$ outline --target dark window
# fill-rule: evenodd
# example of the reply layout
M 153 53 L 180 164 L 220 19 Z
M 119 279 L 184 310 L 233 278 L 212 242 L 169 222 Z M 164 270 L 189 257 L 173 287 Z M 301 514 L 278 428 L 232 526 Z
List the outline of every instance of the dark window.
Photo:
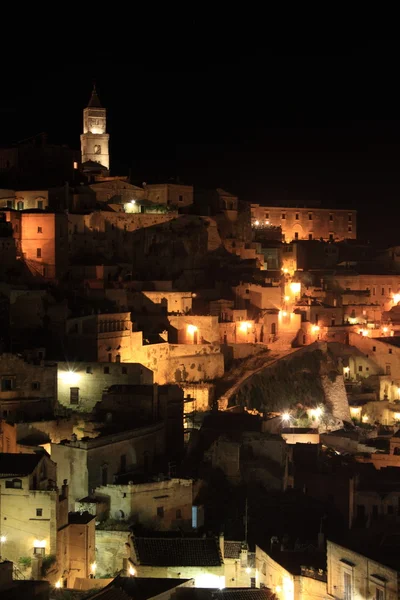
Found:
M 329 241 L 333 241 L 334 237 L 333 238 L 333 234 L 329 234 Z
M 381 293 L 382 297 L 385 293 L 385 290 L 382 286 Z
M 309 213 L 309 219 L 311 222 L 312 218 L 312 213 Z
M 299 220 L 299 213 L 296 213 L 295 215 L 295 219 L 298 220 Z
M 376 588 L 375 593 L 375 600 L 384 600 L 384 591 L 382 589 Z
M 358 368 L 358 371 L 361 372 L 363 371 L 363 368 L 361 364 Z
M 18 479 L 14 479 L 11 481 L 6 481 L 6 485 L 5 487 L 7 488 L 22 489 L 22 480 Z
M 41 508 L 37 508 L 36 511 L 36 515 L 37 517 L 41 517 L 43 514 L 43 509 Z
M 373 352 L 376 352 L 376 346 L 373 346 L 372 348 Z
M 42 227 L 38 227 L 37 229 L 37 233 L 42 233 Z
M 333 221 L 333 216 L 331 213 L 329 216 L 329 221 Z
M 108 356 L 108 362 L 112 362 L 112 353 L 109 353 Z
M 392 349 L 389 349 L 389 354 L 392 354 Z
M 283 212 L 281 216 L 282 220 L 285 220 L 286 218 L 286 214 L 284 213 Z
M 295 232 L 295 239 L 298 240 L 299 238 L 299 236 L 298 232 Z
M 352 216 L 350 213 L 348 216 L 348 221 L 351 222 L 352 220 Z
M 123 375 L 127 374 L 127 367 L 122 367 L 121 370 L 122 374 L 125 374 Z
M 1 391 L 11 391 L 15 389 L 15 377 L 2 377 L 1 382 Z
M 93 373 L 92 368 L 91 366 L 87 366 L 86 371 L 87 374 L 91 374 Z
M 40 382 L 32 382 L 31 386 L 33 391 L 39 391 L 41 386 L 40 387 Z
M 119 363 L 121 362 L 121 358 L 120 354 L 117 354 L 116 357 L 116 362 Z
M 308 237 L 309 240 L 312 240 L 313 238 L 313 234 L 309 234 Z
M 37 208 L 39 209 L 43 209 L 43 202 L 42 200 L 38 200 L 37 203 Z
M 126 471 L 127 461 L 126 454 L 122 454 L 120 458 L 120 472 L 124 473 Z
M 387 513 L 391 515 L 394 514 L 394 509 L 393 505 L 388 505 L 387 508 Z
M 391 365 L 386 365 L 386 375 L 391 375 Z
M 103 370 L 104 374 L 109 374 L 110 370 L 109 372 L 109 367 L 104 367 Z
M 178 519 L 182 519 L 182 514 L 181 509 L 177 509 L 176 512 L 176 518 Z
M 349 225 L 348 228 L 348 232 L 352 232 L 352 225 Z
M 71 387 L 70 390 L 70 404 L 74 404 L 75 405 L 79 404 L 79 388 L 77 387 Z
M 269 219 L 269 213 L 265 213 L 265 218 L 268 219 Z
M 7 200 L 7 208 L 12 208 L 13 206 L 13 201 L 11 200 Z
M 162 507 L 157 507 L 157 515 L 159 518 L 163 518 L 164 516 L 164 507 L 160 506 Z
M 41 258 L 42 254 L 41 253 L 41 248 L 37 248 L 36 254 L 37 256 L 37 258 Z
M 107 465 L 103 465 L 102 467 L 101 478 L 103 487 L 104 486 L 106 486 L 108 482 L 108 469 Z
M 255 577 L 251 577 L 250 580 L 250 587 L 252 588 L 256 588 L 256 579 Z
M 183 195 L 179 195 L 178 201 L 181 202 L 183 202 Z

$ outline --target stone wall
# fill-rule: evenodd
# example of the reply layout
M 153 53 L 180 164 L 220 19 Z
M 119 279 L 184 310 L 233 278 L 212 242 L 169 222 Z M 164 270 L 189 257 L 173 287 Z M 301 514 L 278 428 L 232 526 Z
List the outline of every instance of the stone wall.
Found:
M 124 563 L 124 559 L 129 557 L 129 550 L 131 542 L 129 531 L 105 531 L 96 529 L 95 539 L 96 547 L 96 559 L 97 569 L 96 574 L 100 577 L 114 577 L 123 569 Z
M 322 385 L 325 395 L 325 399 L 329 406 L 334 417 L 342 421 L 351 422 L 350 412 L 343 376 L 338 374 L 333 382 L 329 376 L 321 376 Z

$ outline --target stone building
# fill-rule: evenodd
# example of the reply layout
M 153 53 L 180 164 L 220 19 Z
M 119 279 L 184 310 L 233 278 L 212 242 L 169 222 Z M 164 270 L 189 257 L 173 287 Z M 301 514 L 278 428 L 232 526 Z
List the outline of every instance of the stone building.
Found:
M 144 184 L 144 197 L 151 202 L 155 204 L 161 204 L 178 208 L 188 206 L 193 204 L 193 186 L 176 183 L 165 183 L 163 184 Z
M 251 204 L 251 219 L 253 228 L 281 227 L 283 240 L 289 242 L 293 240 L 306 240 L 321 239 L 331 241 L 340 241 L 346 239 L 356 239 L 357 229 L 357 211 L 353 210 L 333 209 L 325 209 L 318 207 L 312 207 L 262 206 L 258 204 Z
M 323 552 L 291 551 L 279 550 L 273 547 L 268 553 L 256 545 L 257 586 L 266 587 L 273 591 L 277 600 L 325 600 L 327 596 L 327 586 L 326 559 Z
M 133 536 L 130 561 L 138 577 L 162 578 L 171 577 L 181 579 L 195 579 L 195 587 L 212 588 L 225 588 L 225 567 L 218 538 L 154 538 Z
M 383 311 L 387 311 L 400 302 L 400 275 L 396 274 L 390 274 L 370 273 L 366 274 L 353 271 L 338 270 L 333 274 L 324 274 L 324 284 L 326 289 L 337 289 L 348 292 L 357 292 L 364 291 L 368 292 L 370 304 L 374 304 Z
M 138 363 L 127 363 L 121 364 L 117 362 L 110 363 L 94 362 L 57 362 L 57 399 L 59 404 L 73 409 L 80 412 L 91 412 L 97 403 L 102 400 L 103 394 L 117 385 L 123 386 L 152 385 L 153 381 L 153 372 Z
M 132 521 L 143 526 L 147 529 L 158 530 L 191 529 L 192 523 L 193 483 L 191 479 L 179 479 L 173 478 L 157 481 L 150 481 L 143 483 L 137 483 L 131 482 L 126 485 L 110 485 L 97 487 L 94 492 L 96 497 L 104 499 L 108 506 L 108 516 L 113 519 Z
M 102 107 L 94 86 L 88 105 L 83 112 L 83 134 L 81 134 L 81 160 L 83 166 L 90 161 L 102 165 L 108 171 L 110 167 L 109 154 L 109 134 L 106 133 L 106 109 Z
M 68 319 L 66 325 L 67 346 L 70 357 L 79 361 L 98 362 L 135 362 L 135 354 L 142 348 L 142 332 L 134 331 L 129 312 L 91 315 Z
M 329 597 L 339 600 L 346 600 L 354 598 L 372 598 L 381 599 L 399 597 L 399 550 L 397 530 L 393 530 L 386 534 L 378 533 L 374 531 L 365 530 L 361 532 L 353 531 L 351 538 L 340 544 L 327 540 L 327 555 L 328 571 L 327 590 Z
M 115 475 L 136 472 L 147 472 L 153 468 L 156 462 L 165 452 L 165 425 L 161 423 L 116 433 L 104 433 L 97 438 L 77 440 L 65 440 L 58 444 L 51 444 L 51 456 L 57 464 L 57 477 L 59 483 L 67 479 L 69 483 L 69 498 L 71 505 L 76 501 L 87 496 L 96 487 L 113 483 Z
M 17 210 L 35 209 L 44 210 L 48 208 L 49 201 L 48 198 L 48 190 L 0 190 L 0 209 L 5 208 Z
M 35 361 L 30 362 L 19 356 L 5 353 L 0 355 L 0 415 L 8 419 L 17 420 L 43 417 L 52 413 L 57 397 L 57 366 Z
M 9 423 L 5 420 L 0 418 L 0 453 L 17 453 L 17 429 L 15 425 Z

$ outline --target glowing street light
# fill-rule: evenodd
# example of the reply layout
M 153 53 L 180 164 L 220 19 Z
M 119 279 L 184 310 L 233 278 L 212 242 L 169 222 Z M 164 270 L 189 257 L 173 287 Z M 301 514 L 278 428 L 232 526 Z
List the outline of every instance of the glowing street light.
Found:
M 61 580 L 58 580 L 55 584 L 55 588 L 60 589 L 61 587 Z
M 397 294 L 393 294 L 393 303 L 397 305 L 398 304 L 400 303 L 400 293 L 395 293 Z
M 135 576 L 136 574 L 136 570 L 131 564 L 129 567 L 129 575 L 131 576 Z
M 316 333 L 320 331 L 320 327 L 317 325 L 313 325 L 311 329 L 313 333 Z
M 258 220 L 256 220 L 255 223 L 256 226 L 260 226 L 258 225 L 260 224 Z
M 284 298 L 285 302 L 289 302 L 290 298 L 290 296 L 285 296 Z
M 251 324 L 248 322 L 241 322 L 239 328 L 241 332 L 247 333 L 250 328 L 251 328 Z
M 388 327 L 384 326 L 382 329 L 382 331 L 383 333 L 387 333 L 388 331 Z
M 67 384 L 73 385 L 77 383 L 80 379 L 80 374 L 74 371 L 70 370 L 68 371 L 63 372 L 60 374 L 60 378 Z
M 130 204 L 134 205 L 135 203 L 136 205 L 136 201 L 134 199 L 130 201 Z
M 198 327 L 190 324 L 190 325 L 187 326 L 187 332 L 192 335 L 196 332 L 198 331 Z
M 287 423 L 290 422 L 291 418 L 291 416 L 289 412 L 284 412 L 281 417 L 283 422 Z
M 6 542 L 7 538 L 5 535 L 1 535 L 0 538 L 0 542 L 1 544 Z
M 367 423 L 369 420 L 369 419 L 368 415 L 363 415 L 362 417 L 362 421 L 363 423 Z
M 249 567 L 247 567 L 245 571 L 246 571 L 247 574 L 250 574 L 251 572 L 251 568 Z
M 301 283 L 297 282 L 293 282 L 290 284 L 290 288 L 293 294 L 297 294 L 300 293 L 301 289 Z
M 90 566 L 91 573 L 94 575 L 96 571 L 97 567 L 97 563 L 95 562 L 93 562 Z

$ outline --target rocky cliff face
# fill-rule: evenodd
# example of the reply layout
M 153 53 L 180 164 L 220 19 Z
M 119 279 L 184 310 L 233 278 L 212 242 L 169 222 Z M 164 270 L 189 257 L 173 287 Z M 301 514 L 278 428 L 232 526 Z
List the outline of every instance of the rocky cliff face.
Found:
M 343 376 L 337 375 L 334 381 L 328 375 L 322 375 L 321 380 L 322 386 L 325 396 L 326 403 L 330 408 L 333 416 L 342 421 L 351 422 L 350 412 Z

